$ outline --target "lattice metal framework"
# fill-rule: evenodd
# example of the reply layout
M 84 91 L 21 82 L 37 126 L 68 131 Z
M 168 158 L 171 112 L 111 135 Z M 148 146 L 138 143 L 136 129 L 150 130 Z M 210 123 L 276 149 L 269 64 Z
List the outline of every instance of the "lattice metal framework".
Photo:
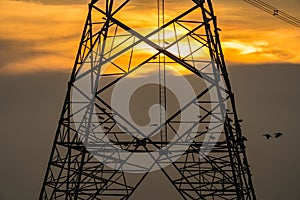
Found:
M 131 0 L 119 1 L 107 0 L 98 2 L 93 0 L 89 5 L 89 9 L 75 63 L 68 86 L 67 92 L 41 192 L 39 199 L 128 199 L 143 181 L 149 172 L 133 174 L 107 165 L 97 159 L 97 148 L 102 148 L 102 152 L 110 152 L 111 148 L 106 149 L 106 143 L 97 137 L 96 128 L 100 128 L 110 142 L 122 150 L 135 154 L 159 151 L 164 156 L 172 155 L 172 149 L 167 152 L 161 151 L 178 133 L 179 123 L 191 124 L 185 132 L 193 134 L 192 141 L 182 155 L 167 167 L 161 169 L 163 173 L 184 199 L 234 199 L 245 200 L 256 199 L 252 183 L 244 145 L 245 137 L 241 135 L 240 121 L 237 116 L 234 100 L 234 96 L 231 89 L 219 38 L 219 31 L 211 0 L 193 0 L 190 8 L 168 21 L 162 20 L 163 6 L 158 0 L 158 28 L 142 33 L 128 25 L 117 17 L 130 4 Z M 171 99 L 165 86 L 159 86 L 159 102 L 165 110 L 160 115 L 160 121 L 153 125 L 152 134 L 144 138 L 132 136 L 126 132 L 126 128 L 116 122 L 115 117 L 123 117 L 110 105 L 109 100 L 115 85 L 138 71 L 142 71 L 153 66 L 159 73 L 159 81 L 166 81 L 168 75 L 165 65 L 186 70 L 199 84 L 195 85 L 196 96 L 189 101 L 183 108 L 172 110 L 167 105 Z M 185 122 L 180 120 L 180 116 L 184 115 L 190 107 L 200 109 L 198 120 Z M 73 105 L 81 103 L 71 98 L 74 91 L 86 98 L 87 103 L 80 109 Z M 77 83 L 86 78 L 91 82 L 88 89 L 93 96 L 89 98 L 86 92 Z M 212 100 L 209 93 L 214 87 L 226 94 L 224 97 L 218 93 L 218 101 Z M 203 144 L 209 145 L 216 139 L 215 145 L 207 155 L 201 156 Z M 148 47 L 150 53 L 142 56 L 138 53 L 139 45 Z M 87 140 L 92 138 L 94 143 L 88 148 L 84 145 Z M 84 111 L 82 121 L 75 117 Z M 203 87 L 203 80 L 209 83 L 208 87 Z M 139 132 L 133 125 L 129 124 L 133 131 Z M 165 35 L 171 31 L 172 38 Z M 98 120 L 92 123 L 94 115 Z M 220 81 L 224 81 L 224 85 L 219 85 Z M 205 53 L 209 56 L 202 58 Z M 195 126 L 199 127 L 193 132 Z

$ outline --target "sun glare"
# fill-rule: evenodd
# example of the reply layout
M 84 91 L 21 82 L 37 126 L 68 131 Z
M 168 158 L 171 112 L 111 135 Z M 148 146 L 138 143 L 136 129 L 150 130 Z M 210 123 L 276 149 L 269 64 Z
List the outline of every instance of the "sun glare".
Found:
M 2 0 L 1 5 L 0 19 L 2 23 L 0 25 L 0 40 L 7 41 L 11 41 L 16 43 L 16 48 L 11 47 L 7 49 L 11 54 L 15 54 L 21 59 L 16 59 L 1 67 L 0 73 L 23 73 L 44 70 L 64 70 L 72 68 L 76 54 L 80 37 L 86 16 L 87 12 L 87 5 L 49 5 L 18 1 Z M 226 61 L 229 63 L 253 63 L 257 64 L 262 63 L 283 62 L 300 63 L 300 57 L 298 53 L 299 39 L 299 32 L 284 28 L 279 28 L 275 31 L 269 31 L 263 32 L 259 29 L 249 29 L 242 24 L 231 20 L 230 23 L 226 21 L 226 17 L 230 9 L 216 9 L 221 20 L 220 26 L 222 26 L 221 39 Z M 156 29 L 157 21 L 157 12 L 154 5 L 148 11 L 130 3 L 129 6 L 124 8 L 124 12 L 120 12 L 118 19 L 144 36 Z M 198 43 L 191 43 L 185 39 L 178 44 L 171 44 L 175 41 L 175 37 L 179 38 L 187 33 L 183 28 L 177 27 L 176 33 L 170 28 L 166 29 L 165 34 L 165 44 L 160 44 L 167 48 L 171 53 L 183 59 L 189 56 L 190 52 L 202 46 Z M 158 52 L 143 42 L 138 48 L 139 48 L 135 56 L 136 63 Z M 166 14 L 166 21 L 178 14 L 175 10 L 180 8 L 173 3 L 168 5 L 171 11 Z M 197 51 L 198 60 L 207 60 L 207 49 L 203 48 Z M 149 39 L 157 44 L 157 33 Z M 125 55 L 125 61 L 118 60 L 119 63 L 123 63 L 125 68 L 129 66 L 125 65 L 127 59 Z M 241 20 L 248 16 L 239 16 Z M 180 7 L 188 8 L 185 4 Z M 19 51 L 22 47 L 23 52 Z M 120 50 L 117 47 L 115 51 Z

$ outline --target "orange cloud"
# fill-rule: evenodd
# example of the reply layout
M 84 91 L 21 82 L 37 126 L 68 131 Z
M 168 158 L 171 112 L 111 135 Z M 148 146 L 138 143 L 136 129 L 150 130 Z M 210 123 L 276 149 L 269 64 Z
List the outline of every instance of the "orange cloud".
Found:
M 18 59 L 13 60 L 11 56 L 10 59 L 0 65 L 0 73 L 29 73 L 41 70 L 71 70 L 77 50 L 80 37 L 87 12 L 87 5 L 49 5 L 26 2 L 3 0 L 0 3 L 0 19 L 2 23 L 0 25 L 0 44 L 6 44 L 1 48 L 8 51 L 4 53 L 0 53 L 0 60 L 8 58 L 8 55 L 18 55 Z M 215 1 L 215 9 L 221 29 L 221 36 L 222 44 L 226 59 L 228 63 L 284 63 L 288 62 L 293 63 L 300 63 L 300 58 L 298 52 L 300 33 L 296 28 L 278 21 L 277 19 L 249 6 L 249 9 L 241 9 L 242 3 Z M 149 9 L 143 9 L 142 2 L 136 4 L 130 3 L 127 8 L 116 16 L 131 27 L 135 28 L 155 26 L 157 22 L 156 15 L 156 5 L 152 3 Z M 172 18 L 180 12 L 190 7 L 191 2 L 180 4 L 175 1 L 170 2 L 166 1 L 166 7 L 169 11 L 166 15 L 166 21 Z M 14 41 L 14 45 L 8 48 L 9 43 L 6 41 Z M 182 43 L 182 48 L 187 44 Z M 248 7 L 247 3 L 242 6 Z M 150 52 L 144 52 L 145 55 Z

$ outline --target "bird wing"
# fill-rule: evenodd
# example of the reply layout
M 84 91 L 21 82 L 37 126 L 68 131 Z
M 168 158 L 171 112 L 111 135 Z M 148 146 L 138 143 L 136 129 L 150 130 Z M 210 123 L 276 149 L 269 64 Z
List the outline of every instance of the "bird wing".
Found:
M 276 138 L 277 138 L 283 135 L 281 132 L 278 132 L 274 134 Z

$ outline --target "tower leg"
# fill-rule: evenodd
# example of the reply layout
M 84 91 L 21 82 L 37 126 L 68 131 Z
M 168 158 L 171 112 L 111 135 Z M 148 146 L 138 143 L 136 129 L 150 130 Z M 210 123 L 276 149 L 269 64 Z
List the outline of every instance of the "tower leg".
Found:
M 167 22 L 164 18 L 165 6 L 163 1 L 158 0 L 158 27 L 145 35 L 132 28 L 118 17 L 118 13 L 125 12 L 130 0 L 118 4 L 111 0 L 97 3 L 93 1 L 90 5 L 74 67 L 71 76 L 66 97 L 59 122 L 40 196 L 40 200 L 53 199 L 128 199 L 151 171 L 162 170 L 170 182 L 184 199 L 230 199 L 249 200 L 256 199 L 238 118 L 220 42 L 216 18 L 214 14 L 211 0 L 193 0 L 190 8 Z M 126 115 L 126 97 L 132 97 L 128 94 L 133 81 L 137 80 L 139 74 L 149 69 L 156 69 L 156 78 L 148 82 L 156 80 L 159 87 L 158 96 L 160 107 L 158 123 L 145 126 L 138 125 Z M 169 74 L 170 72 L 183 71 L 187 74 L 183 79 Z M 179 108 L 168 106 L 175 102 L 172 92 L 177 97 Z M 194 81 L 198 84 L 186 87 L 183 85 Z M 140 51 L 145 45 L 150 50 L 146 52 Z M 114 96 L 116 90 L 120 91 L 120 96 Z

